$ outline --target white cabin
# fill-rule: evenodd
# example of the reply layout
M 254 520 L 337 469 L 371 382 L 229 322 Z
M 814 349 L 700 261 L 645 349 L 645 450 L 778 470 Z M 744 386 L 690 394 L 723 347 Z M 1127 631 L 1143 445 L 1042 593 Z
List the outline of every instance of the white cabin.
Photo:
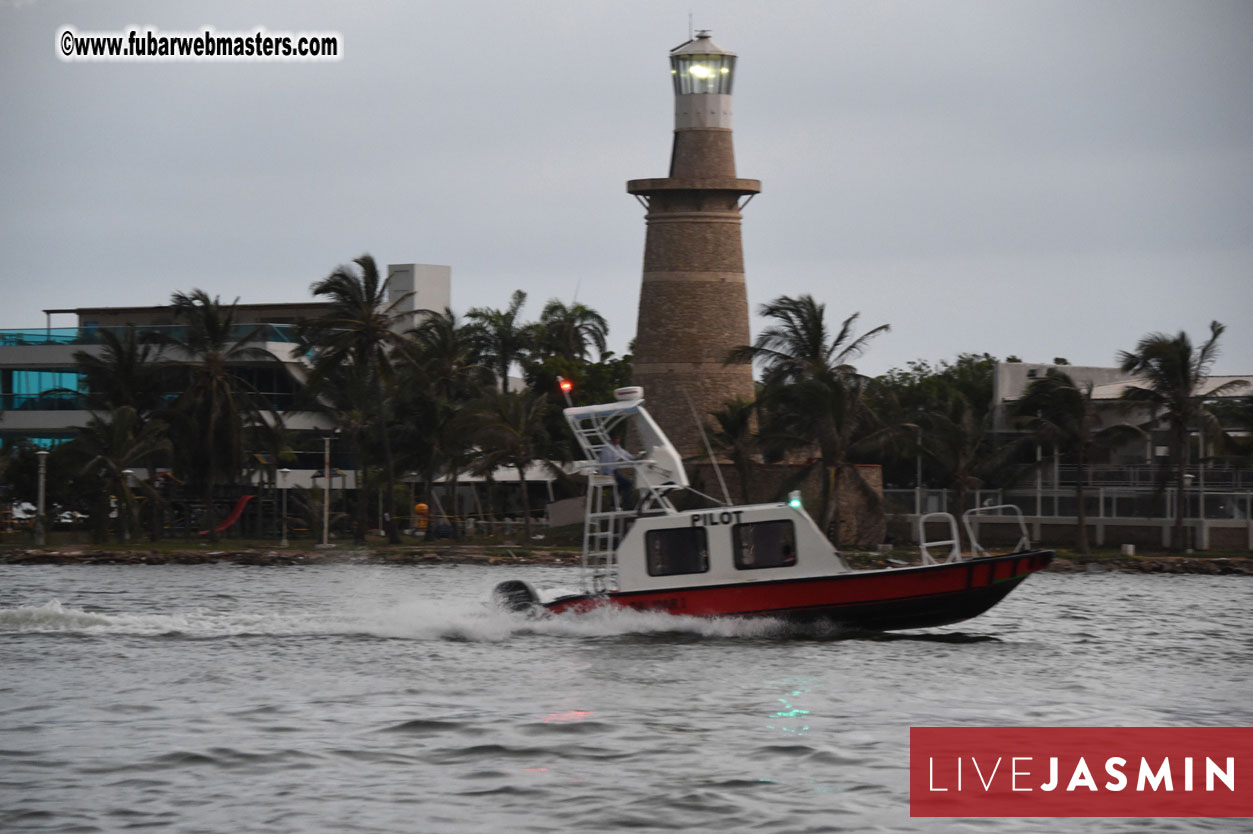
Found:
M 724 585 L 786 579 L 814 578 L 849 571 L 848 566 L 805 511 L 783 502 L 666 513 L 638 518 L 617 547 L 619 590 L 626 591 L 665 589 L 679 582 L 685 586 Z

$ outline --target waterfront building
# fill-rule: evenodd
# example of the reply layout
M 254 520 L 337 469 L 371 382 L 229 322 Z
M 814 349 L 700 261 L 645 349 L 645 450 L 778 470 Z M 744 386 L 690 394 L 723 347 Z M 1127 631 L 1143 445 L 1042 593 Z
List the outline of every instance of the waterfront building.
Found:
M 83 379 L 73 358 L 76 352 L 100 353 L 102 331 L 121 333 L 132 324 L 141 336 L 178 337 L 182 328 L 170 306 L 87 307 L 45 310 L 45 327 L 0 330 L 0 445 L 26 442 L 45 447 L 68 441 L 90 418 Z M 296 352 L 295 322 L 319 316 L 329 306 L 323 301 L 281 303 L 237 303 L 234 310 L 235 326 L 239 338 L 255 331 L 255 345 L 271 356 L 245 363 L 236 370 L 259 392 L 291 431 L 308 431 L 322 428 L 327 420 L 319 414 L 294 410 L 296 398 L 310 366 L 309 357 Z M 448 308 L 450 295 L 450 267 L 437 265 L 403 264 L 388 266 L 388 299 L 399 302 L 395 310 L 402 315 L 397 326 L 407 330 L 416 324 L 418 310 Z M 54 324 L 54 317 L 74 316 L 73 325 Z
M 999 487 L 972 489 L 965 506 L 957 507 L 955 492 L 916 482 L 912 489 L 896 483 L 883 491 L 899 524 L 895 529 L 901 539 L 916 540 L 918 515 L 933 512 L 964 512 L 978 507 L 991 508 L 992 515 L 979 519 L 981 541 L 1011 544 L 1019 534 L 1018 513 L 1025 519 L 1032 541 L 1071 542 L 1078 517 L 1076 486 L 1084 473 L 1084 509 L 1092 546 L 1163 547 L 1170 545 L 1176 511 L 1182 503 L 1187 524 L 1185 546 L 1200 549 L 1253 549 L 1253 472 L 1245 456 L 1217 447 L 1196 430 L 1190 431 L 1183 488 L 1178 487 L 1171 459 L 1167 424 L 1142 407 L 1130 407 L 1122 393 L 1132 385 L 1145 386 L 1145 381 L 1113 367 L 1060 365 L 1046 363 L 998 362 L 993 371 L 992 425 L 1001 443 L 1009 441 L 1020 431 L 1014 420 L 1015 407 L 1031 383 L 1054 370 L 1067 374 L 1080 388 L 1090 387 L 1099 427 L 1127 422 L 1144 428 L 1147 435 L 1114 449 L 1104 450 L 1081 470 L 1073 456 L 1057 455 L 1044 443 L 1025 449 L 1020 476 Z M 1208 377 L 1201 392 L 1202 397 L 1231 381 L 1245 381 L 1246 387 L 1213 399 L 1234 402 L 1253 393 L 1253 375 Z M 1249 427 L 1230 419 L 1225 427 L 1229 435 L 1248 438 Z M 1019 508 L 1016 512 L 997 510 L 1003 504 Z

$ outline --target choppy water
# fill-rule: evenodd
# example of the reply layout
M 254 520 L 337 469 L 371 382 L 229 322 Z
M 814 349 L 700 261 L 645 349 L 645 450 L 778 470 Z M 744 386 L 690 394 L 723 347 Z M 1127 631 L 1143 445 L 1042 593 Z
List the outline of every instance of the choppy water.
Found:
M 177 832 L 355 832 L 700 830 L 791 832 L 856 831 L 1080 831 L 1090 826 L 1075 820 L 923 820 L 908 817 L 908 729 L 912 724 L 1225 725 L 1253 723 L 1249 674 L 1253 652 L 1252 584 L 1243 578 L 1116 575 L 1036 575 L 991 613 L 967 624 L 917 634 L 851 637 L 833 632 L 790 632 L 777 624 L 692 620 L 642 612 L 533 622 L 484 607 L 489 587 L 508 577 L 568 583 L 573 575 L 562 568 L 130 566 L 32 567 L 0 567 L 0 831 L 119 831 L 142 826 Z M 1233 820 L 1105 821 L 1102 831 L 1231 831 Z

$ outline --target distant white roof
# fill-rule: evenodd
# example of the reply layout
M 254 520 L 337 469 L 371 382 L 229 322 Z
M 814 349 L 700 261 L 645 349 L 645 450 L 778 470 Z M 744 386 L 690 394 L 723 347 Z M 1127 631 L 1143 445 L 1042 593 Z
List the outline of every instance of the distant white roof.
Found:
M 1243 381 L 1245 385 L 1225 396 L 1245 396 L 1253 394 L 1253 376 L 1210 376 L 1201 387 L 1200 394 L 1205 395 L 1221 386 L 1233 381 Z M 1094 387 L 1092 395 L 1094 400 L 1112 400 L 1121 398 L 1124 391 L 1132 387 L 1147 387 L 1145 382 L 1139 378 L 1130 378 L 1118 382 L 1110 383 Z
M 527 482 L 544 482 L 555 481 L 557 477 L 548 464 L 541 461 L 533 461 L 525 467 Z M 499 467 L 492 474 L 492 480 L 498 483 L 519 483 L 519 475 L 516 467 Z M 466 484 L 483 483 L 488 480 L 487 475 L 479 475 L 463 472 L 458 474 L 458 482 Z M 446 474 L 433 479 L 432 483 L 444 485 L 452 479 Z M 574 467 L 569 464 L 557 463 L 560 469 L 568 474 L 574 472 Z M 417 476 L 406 479 L 415 483 L 419 483 Z

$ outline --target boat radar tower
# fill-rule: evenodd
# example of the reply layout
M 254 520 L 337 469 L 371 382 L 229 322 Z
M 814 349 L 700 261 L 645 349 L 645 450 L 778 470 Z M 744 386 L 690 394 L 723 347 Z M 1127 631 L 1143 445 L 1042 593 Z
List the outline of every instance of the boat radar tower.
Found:
M 702 454 L 704 446 L 692 414 L 693 407 L 703 423 L 729 400 L 755 398 L 750 364 L 724 365 L 731 349 L 751 342 L 741 238 L 741 207 L 761 190 L 759 180 L 737 179 L 732 140 L 732 89 L 737 55 L 715 44 L 706 30 L 669 53 L 675 100 L 675 124 L 669 177 L 628 181 L 626 189 L 645 205 L 647 226 L 632 383 L 649 391 L 649 409 L 683 456 Z

